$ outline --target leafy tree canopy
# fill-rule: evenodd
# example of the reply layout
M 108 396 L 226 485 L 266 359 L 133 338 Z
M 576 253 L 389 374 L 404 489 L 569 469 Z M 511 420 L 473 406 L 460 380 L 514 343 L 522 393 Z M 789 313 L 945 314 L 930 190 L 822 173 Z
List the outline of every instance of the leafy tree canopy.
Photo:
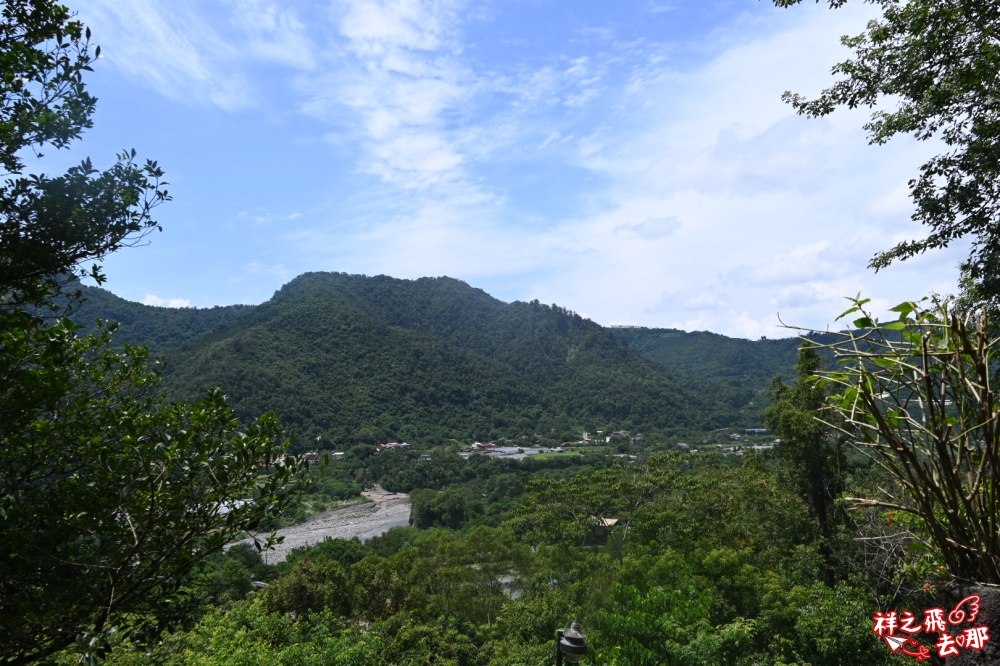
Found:
M 841 40 L 854 52 L 853 58 L 833 66 L 833 74 L 844 77 L 812 100 L 787 92 L 784 97 L 800 113 L 812 117 L 830 115 L 837 107 L 896 107 L 892 110 L 875 110 L 866 126 L 871 144 L 882 144 L 902 133 L 924 140 L 934 138 L 941 141 L 946 149 L 923 164 L 909 186 L 916 209 L 912 218 L 927 226 L 927 238 L 905 241 L 875 256 L 869 265 L 877 270 L 935 248 L 943 248 L 961 237 L 972 237 L 972 249 L 964 269 L 975 279 L 981 281 L 986 295 L 1000 293 L 1000 153 L 1000 112 L 996 74 L 1000 67 L 1000 5 L 986 0 L 871 0 L 883 13 L 862 34 Z M 796 5 L 802 0 L 773 0 L 778 7 Z M 829 0 L 830 7 L 842 7 L 846 0 Z
M 102 173 L 88 159 L 59 176 L 23 175 L 26 152 L 31 151 L 40 158 L 43 147 L 65 148 L 90 125 L 96 99 L 85 90 L 82 77 L 101 51 L 90 46 L 90 30 L 71 18 L 70 10 L 49 0 L 10 0 L 0 8 L 0 164 L 10 177 L 0 185 L 0 283 L 3 287 L 1 305 L 8 307 L 45 301 L 57 286 L 75 273 L 103 281 L 97 264 L 85 270 L 80 265 L 100 258 L 125 245 L 134 244 L 158 225 L 150 218 L 151 209 L 170 198 L 161 181 L 163 173 L 155 162 L 137 165 L 135 151 L 119 155 L 117 164 Z
M 123 154 L 111 169 L 98 173 L 88 160 L 61 176 L 23 175 L 26 151 L 65 147 L 89 126 L 95 100 L 84 89 L 82 77 L 99 51 L 89 49 L 90 34 L 65 8 L 48 0 L 9 0 L 0 5 L 0 163 L 9 176 L 0 187 L 0 664 L 24 664 L 46 659 L 75 642 L 92 655 L 110 633 L 147 642 L 169 623 L 187 619 L 190 573 L 235 536 L 283 510 L 294 498 L 304 469 L 294 462 L 266 475 L 264 469 L 285 447 L 280 424 L 272 416 L 241 426 L 216 390 L 195 405 L 169 404 L 151 397 L 150 388 L 156 379 L 143 348 L 112 349 L 110 327 L 99 326 L 96 335 L 80 337 L 80 327 L 66 317 L 52 320 L 51 311 L 73 312 L 80 294 L 60 295 L 73 278 L 86 273 L 101 281 L 100 266 L 81 267 L 139 239 L 158 225 L 149 217 L 153 207 L 168 198 L 155 162 L 136 166 L 134 152 Z
M 166 396 L 183 400 L 220 386 L 240 416 L 251 418 L 272 410 L 299 434 L 302 446 L 332 447 L 397 440 L 418 443 L 501 439 L 542 434 L 549 444 L 578 440 L 583 432 L 626 430 L 644 433 L 648 442 L 665 434 L 730 426 L 759 427 L 765 389 L 776 372 L 791 375 L 797 343 L 793 340 L 734 340 L 722 336 L 653 329 L 605 328 L 560 308 L 528 303 L 504 303 L 454 278 L 399 279 L 335 273 L 306 273 L 291 281 L 261 305 L 171 309 L 130 303 L 98 288 L 84 288 L 87 303 L 78 312 L 83 320 L 96 316 L 121 323 L 117 340 L 146 345 L 169 360 L 163 386 Z
M 873 497 L 851 498 L 856 505 L 877 507 L 899 513 L 897 520 L 908 520 L 920 542 L 919 548 L 936 556 L 956 579 L 1000 585 L 1000 492 L 995 481 L 1000 475 L 1000 415 L 990 383 L 995 378 L 993 343 L 984 319 L 977 324 L 953 315 L 947 304 L 903 303 L 893 308 L 899 319 L 882 325 L 866 309 L 866 299 L 854 299 L 854 305 L 843 316 L 859 316 L 854 325 L 868 329 L 862 334 L 846 331 L 832 347 L 842 360 L 838 369 L 818 374 L 834 391 L 829 405 L 842 422 L 835 425 L 889 474 L 901 492 L 882 491 Z

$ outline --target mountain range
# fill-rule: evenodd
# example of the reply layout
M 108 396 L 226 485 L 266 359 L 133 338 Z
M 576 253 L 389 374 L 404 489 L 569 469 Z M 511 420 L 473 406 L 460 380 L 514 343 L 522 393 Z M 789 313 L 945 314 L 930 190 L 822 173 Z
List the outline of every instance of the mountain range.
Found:
M 263 304 L 179 309 L 149 306 L 126 301 L 100 288 L 84 287 L 86 301 L 75 315 L 81 323 L 98 318 L 118 322 L 117 342 L 146 345 L 168 362 L 161 389 L 171 399 L 191 399 L 218 385 L 241 417 L 251 418 L 273 410 L 295 434 L 297 449 L 393 440 L 436 442 L 507 437 L 536 433 L 568 437 L 582 430 L 628 430 L 663 436 L 728 427 L 758 427 L 768 385 L 775 375 L 792 376 L 799 340 L 787 339 L 748 341 L 710 333 L 631 327 L 603 327 L 566 309 L 536 301 L 505 303 L 461 281 L 445 277 L 408 280 L 337 273 L 306 273 L 290 281 Z

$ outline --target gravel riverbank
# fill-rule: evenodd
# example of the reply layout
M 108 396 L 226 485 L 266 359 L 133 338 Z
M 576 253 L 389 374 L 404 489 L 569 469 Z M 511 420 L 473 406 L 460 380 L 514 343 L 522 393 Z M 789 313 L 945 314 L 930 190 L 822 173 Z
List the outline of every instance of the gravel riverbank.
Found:
M 284 537 L 284 541 L 263 554 L 268 564 L 283 561 L 290 550 L 320 542 L 329 537 L 348 539 L 356 537 L 363 541 L 382 534 L 393 527 L 409 525 L 410 507 L 406 494 L 364 493 L 372 501 L 315 515 L 302 523 L 279 529 L 276 534 Z

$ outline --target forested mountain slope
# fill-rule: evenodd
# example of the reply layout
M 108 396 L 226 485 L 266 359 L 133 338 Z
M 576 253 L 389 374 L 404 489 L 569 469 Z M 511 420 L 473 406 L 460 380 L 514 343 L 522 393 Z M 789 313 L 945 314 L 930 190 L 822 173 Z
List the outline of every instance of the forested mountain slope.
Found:
M 239 413 L 248 417 L 272 410 L 299 434 L 299 446 L 310 446 L 317 438 L 330 444 L 397 439 L 487 438 L 584 427 L 591 429 L 618 428 L 665 433 L 757 424 L 753 403 L 778 367 L 786 373 L 794 362 L 795 341 L 773 341 L 782 351 L 748 376 L 743 364 L 726 375 L 726 344 L 758 344 L 715 336 L 696 354 L 699 338 L 680 337 L 684 349 L 675 357 L 704 359 L 704 363 L 670 363 L 665 339 L 652 344 L 642 335 L 623 335 L 624 329 L 606 329 L 558 306 L 518 302 L 507 304 L 450 277 L 409 280 L 330 273 L 309 273 L 292 280 L 263 305 L 193 310 L 169 310 L 130 303 L 91 289 L 91 300 L 80 315 L 122 320 L 122 340 L 149 343 L 155 353 L 165 353 L 170 363 L 163 389 L 172 398 L 188 398 L 219 385 Z
M 788 338 L 751 340 L 729 337 L 706 331 L 688 332 L 676 329 L 663 329 L 640 327 L 610 327 L 611 332 L 644 359 L 666 370 L 696 373 L 701 377 L 723 380 L 731 386 L 746 387 L 757 390 L 767 386 L 776 375 L 782 375 L 786 380 L 792 377 L 801 340 L 796 337 Z M 807 336 L 819 344 L 831 343 L 837 339 L 834 334 L 818 333 Z M 825 357 L 830 355 L 821 351 Z
M 150 306 L 125 300 L 104 289 L 84 286 L 83 291 L 87 301 L 73 317 L 79 323 L 90 327 L 95 317 L 119 324 L 115 336 L 116 342 L 137 345 L 148 345 L 153 353 L 160 353 L 181 346 L 222 323 L 236 319 L 253 310 L 255 306 L 239 305 L 204 308 L 171 308 Z
M 799 342 L 797 338 L 749 340 L 728 337 L 710 332 L 687 332 L 675 329 L 660 329 L 640 327 L 615 327 L 610 329 L 615 337 L 625 342 L 640 356 L 665 368 L 698 373 L 703 377 L 726 378 L 758 383 L 762 380 L 767 382 L 777 374 L 787 374 L 795 364 Z

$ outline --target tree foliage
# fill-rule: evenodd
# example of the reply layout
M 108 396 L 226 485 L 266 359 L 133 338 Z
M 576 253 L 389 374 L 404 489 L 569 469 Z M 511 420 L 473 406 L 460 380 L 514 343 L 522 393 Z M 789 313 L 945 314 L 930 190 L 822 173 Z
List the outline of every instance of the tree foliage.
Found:
M 764 412 L 765 424 L 782 439 L 776 448 L 778 454 L 791 468 L 790 479 L 818 524 L 820 533 L 826 541 L 821 548 L 830 565 L 832 556 L 830 545 L 836 525 L 843 521 L 836 503 L 843 491 L 845 461 L 836 432 L 819 420 L 826 403 L 826 391 L 811 378 L 821 369 L 822 362 L 814 341 L 806 340 L 800 348 L 796 382 L 788 386 L 777 377 L 771 386 L 772 405 Z M 827 583 L 833 584 L 833 566 L 827 566 Z
M 121 340 L 148 345 L 169 360 L 163 386 L 169 398 L 188 399 L 215 385 L 222 388 L 240 416 L 252 418 L 273 410 L 300 434 L 302 444 L 320 439 L 324 447 L 395 441 L 439 443 L 452 439 L 467 442 L 542 433 L 553 443 L 579 439 L 583 430 L 637 430 L 650 439 L 662 434 L 730 426 L 758 426 L 761 392 L 777 371 L 791 375 L 795 341 L 737 341 L 718 336 L 661 336 L 659 331 L 607 329 L 558 307 L 531 303 L 503 303 L 461 282 L 448 278 L 410 280 L 331 273 L 309 273 L 292 280 L 264 304 L 207 310 L 158 308 L 127 302 L 103 291 L 88 288 L 81 314 L 121 322 Z
M 857 299 L 845 315 L 857 315 L 855 326 L 864 328 L 864 332 L 848 332 L 832 347 L 841 359 L 841 368 L 819 374 L 835 391 L 830 404 L 843 422 L 836 425 L 888 472 L 903 492 L 856 499 L 857 504 L 879 507 L 915 518 L 914 530 L 924 547 L 939 556 L 951 574 L 961 579 L 993 584 L 1000 583 L 1000 493 L 996 482 L 1000 475 L 1000 411 L 992 390 L 994 347 L 984 318 L 975 323 L 951 313 L 946 304 L 903 303 L 895 308 L 898 320 L 882 325 L 863 309 L 867 300 Z
M 987 295 L 1000 292 L 1000 109 L 996 73 L 1000 68 L 1000 7 L 988 0 L 871 0 L 883 12 L 862 34 L 841 40 L 853 53 L 853 58 L 833 66 L 833 74 L 843 77 L 814 100 L 786 92 L 785 97 L 799 113 L 814 117 L 828 115 L 839 107 L 883 107 L 873 113 L 866 127 L 872 144 L 883 144 L 895 136 L 908 134 L 921 140 L 934 139 L 943 142 L 945 150 L 924 163 L 909 184 L 916 210 L 912 218 L 927 226 L 926 238 L 906 241 L 873 257 L 870 266 L 879 269 L 934 248 L 941 248 L 966 235 L 973 241 L 966 268 L 973 278 L 980 280 Z M 778 6 L 790 6 L 802 0 L 774 0 Z M 831 7 L 843 6 L 845 0 L 830 0 Z
M 137 165 L 134 152 L 123 154 L 112 168 L 98 172 L 88 160 L 59 176 L 23 175 L 28 151 L 65 147 L 89 127 L 95 99 L 86 92 L 82 77 L 100 50 L 90 48 L 90 34 L 65 8 L 48 0 L 9 0 L 0 7 L 0 163 L 9 175 L 0 187 L 0 664 L 23 664 L 45 659 L 76 641 L 91 656 L 111 633 L 147 642 L 170 623 L 188 619 L 191 573 L 235 536 L 283 510 L 294 498 L 305 467 L 294 462 L 267 474 L 265 468 L 287 446 L 282 427 L 273 416 L 242 426 L 216 389 L 196 404 L 169 404 L 151 396 L 156 377 L 144 348 L 110 346 L 112 328 L 99 324 L 89 337 L 65 315 L 78 307 L 79 292 L 72 292 L 73 279 L 84 274 L 103 280 L 97 261 L 112 251 L 137 242 L 157 225 L 150 215 L 155 206 L 168 199 L 157 164 Z
M 525 496 L 523 509 L 502 529 L 478 526 L 464 531 L 398 528 L 367 542 L 331 540 L 296 552 L 280 580 L 223 614 L 212 611 L 192 630 L 175 634 L 152 658 L 116 650 L 115 664 L 241 664 L 246 663 L 395 665 L 436 663 L 503 666 L 552 663 L 555 631 L 577 617 L 587 634 L 588 662 L 635 666 L 650 664 L 885 664 L 894 659 L 867 623 L 874 607 L 863 587 L 823 584 L 820 562 L 801 502 L 762 459 L 750 459 L 741 467 L 672 456 L 629 471 L 619 467 L 580 474 L 578 483 L 539 483 Z M 586 539 L 575 529 L 561 530 L 557 505 L 561 502 L 584 516 L 614 517 L 633 526 L 627 539 Z M 346 582 L 351 604 L 331 609 Z M 620 490 L 634 500 L 607 498 Z M 605 521 L 588 521 L 598 530 Z M 532 514 L 549 514 L 535 522 Z M 574 520 L 567 510 L 563 522 Z
M 167 404 L 141 394 L 155 376 L 148 370 L 145 350 L 110 351 L 108 335 L 80 338 L 68 319 L 52 325 L 24 312 L 0 313 L 4 327 L 0 332 L 0 536 L 0 656 L 8 663 L 27 663 L 85 637 L 89 640 L 111 631 L 130 631 L 144 641 L 167 623 L 182 621 L 191 609 L 184 604 L 186 578 L 207 555 L 217 551 L 248 528 L 283 510 L 292 500 L 299 467 L 290 464 L 262 477 L 260 469 L 283 447 L 282 427 L 273 416 L 242 427 L 217 391 L 194 405 Z
M 96 170 L 88 159 L 59 176 L 23 175 L 26 150 L 40 156 L 43 147 L 65 148 L 90 126 L 96 100 L 86 91 L 82 77 L 101 50 L 90 47 L 90 30 L 71 18 L 70 10 L 50 0 L 8 0 L 0 10 L 0 162 L 9 176 L 0 187 L 0 285 L 4 286 L 1 303 L 4 308 L 47 301 L 59 283 L 77 273 L 102 279 L 97 264 L 84 271 L 81 264 L 101 258 L 125 245 L 134 244 L 158 226 L 150 216 L 151 209 L 170 198 L 161 181 L 163 172 L 154 161 L 137 164 L 135 151 L 119 154 L 117 163 L 104 172 Z

